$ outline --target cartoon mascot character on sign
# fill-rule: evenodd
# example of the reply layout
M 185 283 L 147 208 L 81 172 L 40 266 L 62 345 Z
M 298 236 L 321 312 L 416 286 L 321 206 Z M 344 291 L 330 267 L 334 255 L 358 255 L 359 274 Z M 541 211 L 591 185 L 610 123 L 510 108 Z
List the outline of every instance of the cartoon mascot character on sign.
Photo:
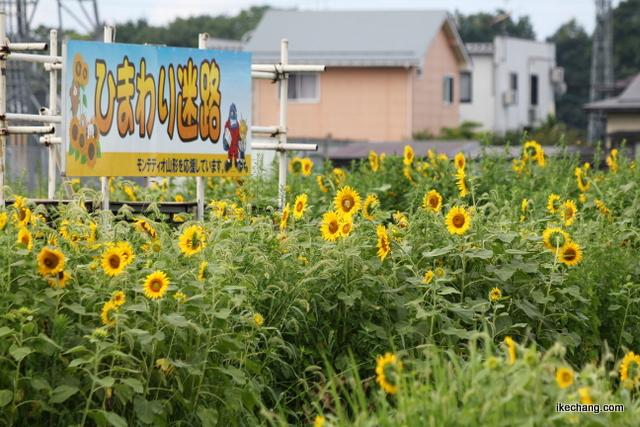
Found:
M 228 171 L 234 164 L 240 171 L 238 163 L 240 134 L 240 127 L 237 118 L 237 112 L 235 104 L 232 103 L 230 107 L 229 117 L 225 125 L 223 140 L 223 149 L 228 152 L 228 158 L 225 164 L 225 171 Z
M 246 139 L 247 135 L 248 127 L 245 120 L 243 118 L 240 122 L 240 128 L 239 151 L 239 158 L 237 162 L 237 167 L 238 171 L 248 171 L 248 167 L 246 163 L 245 156 L 247 141 Z

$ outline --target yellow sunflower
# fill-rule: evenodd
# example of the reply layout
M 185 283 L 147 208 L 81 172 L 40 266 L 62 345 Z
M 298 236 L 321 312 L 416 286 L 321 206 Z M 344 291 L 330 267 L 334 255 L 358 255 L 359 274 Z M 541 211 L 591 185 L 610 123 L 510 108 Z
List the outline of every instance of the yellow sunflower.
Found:
M 369 164 L 373 172 L 377 172 L 379 169 L 380 165 L 379 158 L 375 151 L 371 150 L 368 155 Z
M 502 296 L 502 293 L 500 289 L 496 287 L 493 287 L 490 293 L 490 299 L 491 301 L 495 301 L 499 300 Z
M 586 174 L 587 173 L 580 168 L 581 167 L 576 167 L 574 172 L 576 179 L 576 181 L 581 192 L 585 192 L 589 189 L 590 185 L 590 182 L 585 179 Z
M 122 251 L 122 261 L 124 265 L 124 267 L 128 266 L 132 262 L 135 257 L 133 249 L 129 243 L 121 241 L 117 243 L 117 247 Z
M 48 247 L 44 247 L 38 256 L 37 261 L 39 266 L 38 273 L 43 276 L 52 275 L 57 273 L 64 269 L 65 259 L 66 259 L 64 255 L 60 250 L 56 249 L 49 249 Z
M 101 255 L 102 261 L 102 267 L 105 274 L 113 277 L 117 276 L 122 273 L 125 267 L 122 250 L 116 246 L 111 246 L 106 249 Z
M 565 226 L 569 226 L 574 222 L 577 211 L 577 207 L 574 201 L 570 200 L 566 200 L 561 206 L 560 210 L 564 224 Z
M 101 316 L 102 321 L 105 326 L 114 326 L 116 323 L 116 319 L 114 315 L 118 312 L 118 307 L 113 301 L 109 301 L 103 305 Z
M 351 232 L 353 228 L 353 222 L 348 218 L 345 217 L 340 219 L 339 223 L 340 235 L 341 237 L 345 237 L 349 235 Z
M 433 271 L 432 270 L 428 270 L 425 274 L 423 279 L 422 282 L 426 284 L 430 283 L 433 279 L 435 275 Z
M 432 190 L 428 192 L 430 193 L 425 194 L 423 198 L 423 202 L 422 204 L 423 208 L 427 210 L 431 210 L 435 212 L 440 212 L 442 205 L 442 197 L 436 190 Z
M 298 196 L 297 196 L 294 202 L 294 210 L 293 214 L 295 219 L 300 219 L 303 217 L 305 210 L 306 212 L 308 196 L 306 194 L 302 194 Z
M 323 214 L 321 226 L 321 231 L 323 239 L 327 241 L 335 241 L 340 235 L 340 218 L 337 212 L 333 211 L 330 211 Z
M 79 152 L 80 150 L 79 142 L 80 132 L 82 128 L 81 124 L 78 118 L 74 116 L 71 118 L 68 132 L 71 149 L 72 148 Z
M 504 340 L 504 342 L 507 347 L 508 352 L 509 356 L 509 366 L 513 365 L 515 363 L 516 359 L 516 348 L 515 344 L 513 340 L 510 336 L 506 336 Z
M 408 166 L 412 164 L 415 156 L 412 148 L 409 144 L 404 147 L 404 152 L 403 163 Z
M 379 205 L 379 201 L 377 197 L 377 196 L 369 194 L 366 198 L 363 204 L 363 214 L 366 219 L 374 219 L 374 212 L 375 208 Z
M 348 186 L 345 186 L 337 192 L 334 202 L 336 211 L 342 216 L 350 216 L 358 212 L 361 208 L 361 198 L 355 190 Z
M 181 252 L 188 256 L 190 256 L 203 250 L 206 246 L 206 236 L 203 228 L 196 225 L 193 225 L 184 230 L 179 239 L 178 245 Z
M 625 355 L 623 359 L 619 370 L 620 378 L 623 387 L 633 388 L 635 386 L 640 382 L 640 355 L 635 354 L 631 351 Z
M 455 167 L 457 170 L 464 169 L 466 165 L 466 160 L 464 154 L 461 152 L 455 155 L 454 162 Z
M 326 193 L 327 192 L 331 189 L 330 188 L 324 184 L 324 180 L 325 176 L 323 175 L 318 175 L 316 179 L 319 187 L 321 191 Z
M 187 295 L 181 292 L 176 292 L 173 296 L 179 306 L 180 305 L 186 303 L 187 299 Z
M 314 423 L 313 427 L 323 427 L 326 420 L 324 416 L 317 415 L 314 421 Z
M 204 261 L 203 261 L 200 266 L 199 270 L 198 279 L 200 281 L 204 281 L 207 277 L 207 270 L 208 262 Z
M 281 231 L 282 230 L 286 229 L 288 220 L 291 212 L 290 205 L 288 202 L 283 210 L 279 227 Z
M 547 208 L 551 214 L 555 214 L 560 208 L 561 204 L 560 200 L 560 196 L 555 194 L 551 194 L 548 199 L 548 200 Z
M 174 198 L 175 202 L 184 202 L 184 198 L 179 194 L 176 194 Z
M 586 388 L 579 388 L 578 393 L 580 397 L 580 400 L 581 404 L 586 405 L 593 405 L 594 403 L 589 394 L 589 390 Z
M 306 158 L 302 159 L 302 172 L 303 176 L 307 177 L 307 176 L 311 175 L 313 164 L 313 163 L 309 158 Z
M 395 214 L 393 214 L 393 219 L 396 224 L 399 228 L 406 228 L 408 225 L 408 220 L 404 214 L 397 210 Z
M 391 250 L 389 237 L 388 233 L 386 229 L 383 225 L 377 225 L 376 232 L 378 236 L 378 244 L 375 246 L 379 248 L 377 255 L 382 261 L 387 257 Z
M 456 174 L 455 177 L 457 180 L 456 185 L 457 185 L 460 192 L 460 197 L 464 197 L 467 196 L 468 192 L 468 187 L 467 182 L 466 175 L 463 169 L 458 169 Z
M 301 159 L 297 156 L 290 160 L 288 170 L 293 173 L 298 174 L 302 171 L 302 159 Z
M 559 261 L 564 263 L 568 266 L 575 266 L 581 261 L 582 257 L 582 252 L 577 244 L 573 242 L 569 242 L 565 247 L 559 250 L 557 257 Z
M 60 271 L 51 276 L 47 278 L 49 285 L 56 288 L 63 289 L 66 287 L 66 282 L 73 277 L 64 270 L 60 270 Z
M 387 353 L 383 356 L 381 356 L 376 359 L 377 363 L 375 370 L 376 374 L 376 381 L 387 394 L 396 394 L 398 390 L 399 376 L 399 372 L 403 369 L 402 362 L 398 360 L 394 354 Z
M 153 299 L 161 298 L 165 293 L 170 283 L 170 281 L 166 275 L 163 271 L 157 270 L 147 276 L 142 286 L 145 294 L 148 298 Z
M 264 319 L 261 314 L 256 314 L 253 316 L 253 320 L 256 325 L 260 326 L 264 323 Z
M 126 301 L 126 297 L 124 292 L 122 291 L 118 291 L 113 294 L 112 299 L 113 303 L 118 307 L 122 306 Z
M 27 248 L 30 252 L 33 246 L 33 239 L 31 234 L 27 228 L 23 227 L 19 230 L 17 242 L 24 244 Z
M 137 230 L 146 233 L 150 238 L 154 239 L 157 237 L 157 233 L 153 226 L 152 226 L 146 218 L 140 218 L 135 221 L 136 227 Z
M 543 233 L 543 243 L 545 248 L 556 251 L 556 248 L 563 249 L 571 240 L 569 236 L 566 232 L 561 229 L 553 227 L 555 228 L 547 228 Z
M 127 185 L 123 187 L 124 192 L 129 196 L 130 200 L 135 201 L 137 201 L 137 197 L 136 197 L 134 189 L 131 186 Z
M 563 389 L 568 387 L 573 384 L 574 380 L 573 379 L 574 374 L 572 370 L 567 368 L 561 367 L 556 372 L 556 383 L 558 384 L 559 388 Z
M 0 213 L 0 230 L 3 230 L 7 224 L 8 220 L 8 216 L 6 211 Z
M 448 230 L 451 234 L 463 235 L 469 230 L 471 218 L 469 214 L 465 208 L 456 206 L 451 209 L 447 215 L 445 220 L 445 224 Z

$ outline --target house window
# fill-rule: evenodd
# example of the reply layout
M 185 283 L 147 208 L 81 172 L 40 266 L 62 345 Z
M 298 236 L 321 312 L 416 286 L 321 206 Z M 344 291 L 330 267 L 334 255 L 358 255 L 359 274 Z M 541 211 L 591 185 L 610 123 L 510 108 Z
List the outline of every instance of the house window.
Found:
M 517 73 L 510 73 L 510 89 L 513 95 L 513 102 L 515 105 L 518 101 L 517 102 L 518 96 L 518 77 Z
M 319 98 L 319 74 L 300 74 L 290 73 L 288 81 L 288 94 L 287 99 L 290 101 L 305 103 L 311 103 L 318 102 Z M 280 96 L 280 91 L 278 85 L 278 100 Z
M 453 104 L 454 100 L 454 80 L 453 76 L 444 76 L 443 81 L 443 102 L 445 105 L 449 105 Z
M 460 72 L 460 103 L 468 103 L 472 102 L 472 77 L 471 72 Z
M 530 105 L 533 106 L 537 106 L 538 104 L 538 76 L 536 75 L 531 75 L 530 78 Z

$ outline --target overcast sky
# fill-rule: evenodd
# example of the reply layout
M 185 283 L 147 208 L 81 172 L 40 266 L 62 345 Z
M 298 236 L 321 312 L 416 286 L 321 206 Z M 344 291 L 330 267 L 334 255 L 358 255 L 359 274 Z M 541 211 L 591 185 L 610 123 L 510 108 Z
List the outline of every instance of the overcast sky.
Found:
M 563 24 L 574 18 L 590 35 L 595 25 L 595 0 L 272 0 L 268 1 L 236 0 L 97 0 L 99 19 L 109 25 L 145 18 L 152 25 L 157 26 L 166 25 L 177 17 L 199 16 L 204 14 L 214 16 L 223 14 L 234 15 L 250 6 L 267 4 L 280 8 L 295 8 L 302 10 L 446 10 L 452 13 L 456 11 L 465 15 L 481 12 L 493 13 L 498 8 L 512 13 L 515 20 L 522 16 L 529 16 L 538 40 L 542 41 L 552 34 Z M 42 24 L 52 27 L 58 27 L 58 17 L 57 0 L 40 0 L 34 15 L 34 27 Z M 79 5 L 84 4 L 88 12 L 93 13 L 91 1 L 64 0 L 61 2 L 79 18 L 84 15 Z M 63 12 L 63 28 L 70 27 L 85 32 L 67 12 Z M 612 0 L 613 6 L 617 6 L 621 0 Z

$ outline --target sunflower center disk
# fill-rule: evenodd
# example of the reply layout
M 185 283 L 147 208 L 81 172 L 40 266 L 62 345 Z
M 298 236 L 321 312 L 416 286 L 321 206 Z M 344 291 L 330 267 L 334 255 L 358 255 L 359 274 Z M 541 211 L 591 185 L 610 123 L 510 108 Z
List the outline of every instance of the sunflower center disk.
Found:
M 120 265 L 120 257 L 117 255 L 113 255 L 111 256 L 110 256 L 108 261 L 111 268 L 114 269 L 118 269 Z
M 573 261 L 576 257 L 576 252 L 572 249 L 568 249 L 564 254 L 564 259 L 568 261 Z
M 343 202 L 343 206 L 347 211 L 351 209 L 352 205 L 352 201 L 349 199 L 345 199 Z
M 162 288 L 162 282 L 159 280 L 155 279 L 149 284 L 149 288 L 154 292 L 159 292 Z
M 331 223 L 330 221 L 328 228 L 329 230 L 332 234 L 336 232 L 339 228 L 337 222 L 333 221 Z
M 46 257 L 43 262 L 46 267 L 50 269 L 51 269 L 55 268 L 58 264 L 58 260 L 57 257 L 52 258 L 50 257 Z
M 455 227 L 459 228 L 463 226 L 465 222 L 465 220 L 463 216 L 461 215 L 457 215 L 453 217 L 452 222 Z

